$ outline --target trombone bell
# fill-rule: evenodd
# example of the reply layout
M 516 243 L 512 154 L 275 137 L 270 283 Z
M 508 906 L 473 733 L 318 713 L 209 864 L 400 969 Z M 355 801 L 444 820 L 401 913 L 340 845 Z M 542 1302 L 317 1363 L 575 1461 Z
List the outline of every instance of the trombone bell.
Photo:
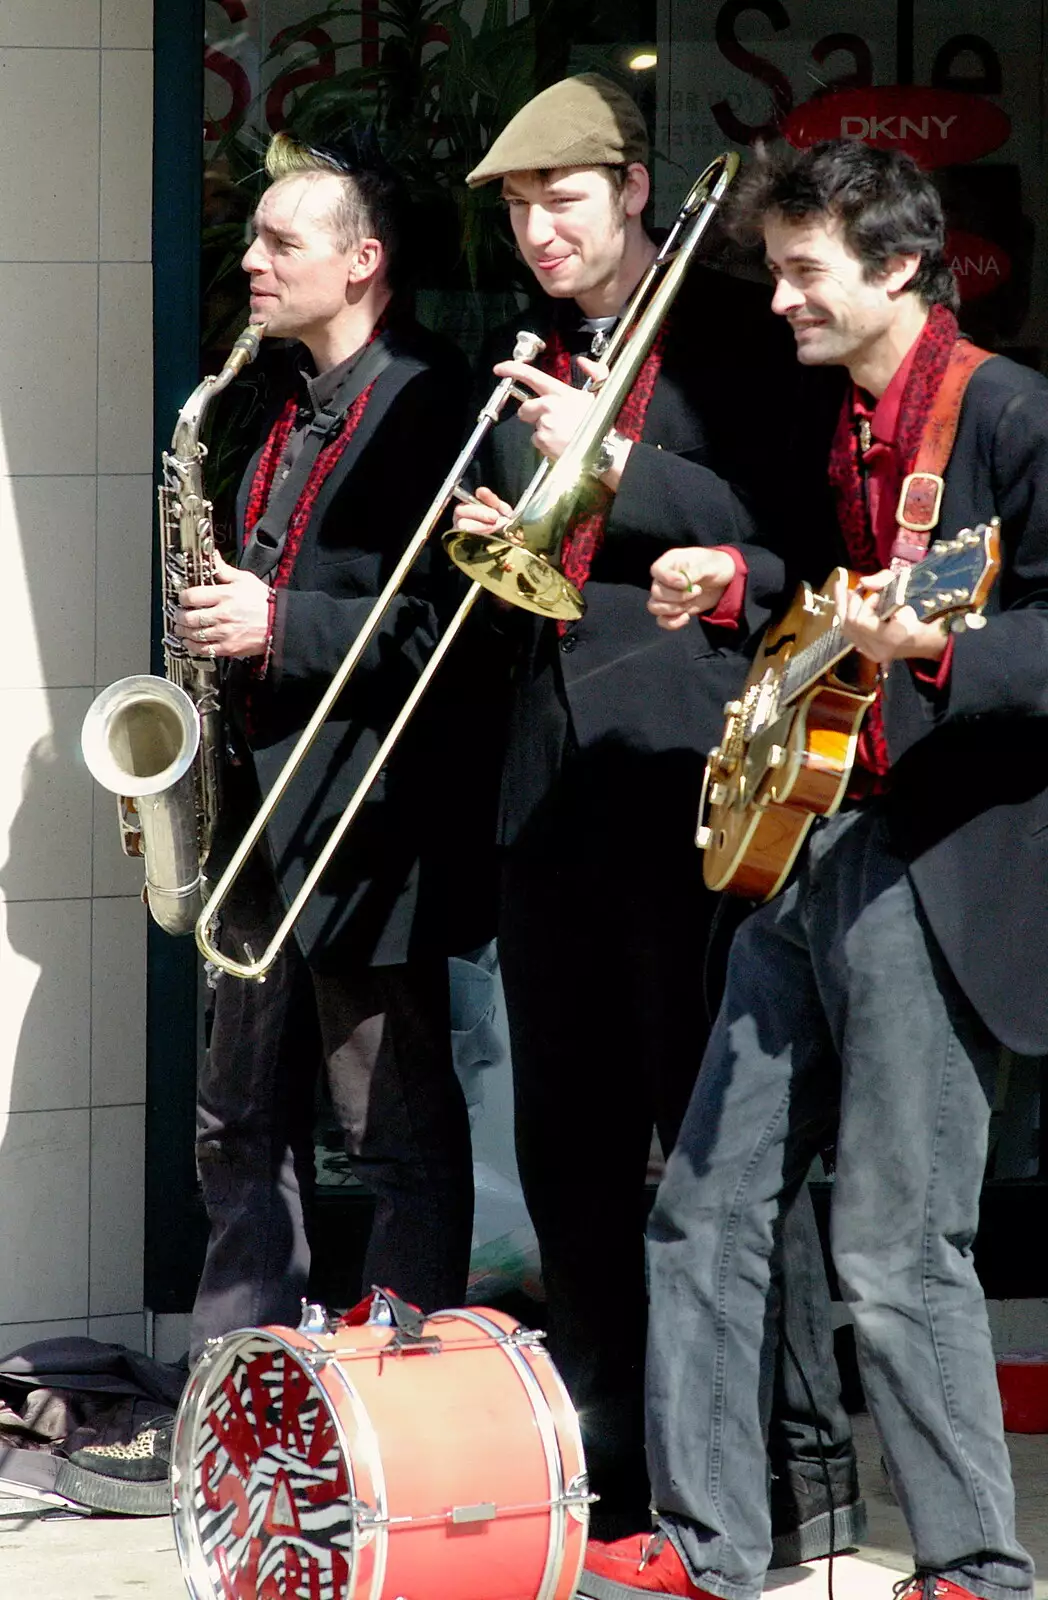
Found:
M 503 601 L 548 619 L 575 621 L 584 613 L 585 603 L 579 590 L 563 576 L 548 558 L 529 549 L 524 543 L 506 539 L 497 533 L 454 533 L 445 534 L 443 543 L 451 560 L 474 581 Z

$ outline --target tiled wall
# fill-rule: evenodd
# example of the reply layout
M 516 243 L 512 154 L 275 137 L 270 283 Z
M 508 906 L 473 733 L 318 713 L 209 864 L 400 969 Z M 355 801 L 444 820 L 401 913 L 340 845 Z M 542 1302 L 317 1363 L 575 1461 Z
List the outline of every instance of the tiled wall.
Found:
M 0 222 L 0 706 L 0 1351 L 56 1331 L 139 1343 L 142 1329 L 142 1235 L 145 1068 L 145 913 L 139 901 L 141 869 L 120 856 L 111 797 L 97 792 L 79 756 L 79 726 L 96 689 L 125 673 L 147 670 L 151 533 L 151 265 L 152 0 L 4 0 L 0 7 L 0 141 L 4 151 Z

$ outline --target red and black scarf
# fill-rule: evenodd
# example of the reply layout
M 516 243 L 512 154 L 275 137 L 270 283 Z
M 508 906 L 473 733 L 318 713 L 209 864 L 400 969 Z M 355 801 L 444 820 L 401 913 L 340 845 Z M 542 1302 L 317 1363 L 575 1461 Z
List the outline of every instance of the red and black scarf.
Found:
M 944 305 L 934 305 L 919 338 L 900 406 L 895 445 L 904 476 L 912 472 L 924 432 L 959 334 L 957 319 Z M 853 412 L 851 387 L 843 403 L 830 455 L 829 478 L 835 493 L 838 519 L 850 566 L 861 573 L 872 573 L 882 568 L 868 511 L 859 437 Z
M 270 580 L 269 634 L 264 654 L 251 664 L 250 677 L 257 680 L 265 678 L 268 671 L 272 646 L 276 591 L 289 585 L 298 553 L 317 499 L 326 480 L 349 444 L 364 415 L 374 387 L 374 381 L 350 404 L 340 430 L 319 452 L 289 519 L 286 537 L 278 565 Z M 282 459 L 290 436 L 299 418 L 301 401 L 293 396 L 286 403 L 265 441 L 247 494 L 241 550 L 245 548 L 269 501 L 277 469 Z M 252 690 L 245 695 L 244 720 L 250 737 L 254 727 L 255 715 Z M 385 325 L 383 316 L 365 343 L 370 344 Z
M 574 521 L 564 540 L 560 564 L 563 576 L 581 590 L 589 577 L 593 562 L 603 543 L 612 493 L 599 483 L 595 487 L 595 503 Z M 621 435 L 637 443 L 642 435 L 646 414 L 660 369 L 669 326 L 668 318 L 662 325 L 613 426 Z M 545 371 L 570 386 L 572 380 L 572 357 L 559 330 L 553 330 L 538 364 Z M 557 631 L 564 634 L 567 624 L 560 622 Z
M 349 406 L 340 430 L 320 451 L 290 517 L 284 547 L 271 583 L 274 589 L 287 587 L 300 546 L 318 496 L 328 476 L 348 446 L 364 414 L 374 387 L 374 380 Z M 246 546 L 269 501 L 276 472 L 301 410 L 300 399 L 289 399 L 270 431 L 260 456 L 249 490 L 246 504 L 242 548 Z M 361 349 L 361 354 L 388 326 L 388 312 L 383 311 Z
M 900 404 L 894 445 L 905 476 L 913 471 L 920 445 L 960 331 L 955 317 L 944 305 L 934 305 L 919 339 Z M 830 453 L 829 478 L 835 493 L 838 520 L 851 568 L 866 575 L 880 570 L 884 564 L 878 552 L 867 500 L 860 441 L 853 408 L 853 389 L 848 386 Z M 882 703 L 880 696 L 870 707 L 859 736 L 858 763 L 882 781 L 891 765 L 884 729 Z M 880 792 L 884 782 L 875 781 L 871 792 Z
M 327 478 L 349 444 L 364 414 L 374 386 L 373 382 L 351 404 L 339 432 L 319 453 L 289 520 L 286 541 L 272 583 L 274 589 L 288 586 L 302 540 L 318 496 Z M 298 417 L 299 401 L 290 399 L 270 431 L 262 452 L 249 490 L 245 512 L 244 539 L 246 543 L 267 506 L 276 471 Z

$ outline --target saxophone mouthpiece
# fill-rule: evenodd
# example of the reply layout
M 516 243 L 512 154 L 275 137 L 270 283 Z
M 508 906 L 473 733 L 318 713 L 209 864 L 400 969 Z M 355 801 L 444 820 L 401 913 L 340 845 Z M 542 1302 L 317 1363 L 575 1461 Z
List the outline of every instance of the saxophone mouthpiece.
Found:
M 238 372 L 256 358 L 267 324 L 263 322 L 248 325 L 235 341 L 226 365 L 232 367 L 234 372 Z

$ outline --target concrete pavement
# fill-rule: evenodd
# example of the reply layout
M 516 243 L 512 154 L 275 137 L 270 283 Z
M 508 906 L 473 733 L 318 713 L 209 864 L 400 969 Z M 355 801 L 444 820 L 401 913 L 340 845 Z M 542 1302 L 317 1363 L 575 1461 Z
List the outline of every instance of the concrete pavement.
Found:
M 169 1519 L 70 1518 L 32 1510 L 5 1516 L 0 1503 L 0 1600 L 187 1600 Z M 891 1586 L 910 1571 L 908 1542 L 901 1514 L 888 1493 L 879 1464 L 879 1450 L 869 1417 L 854 1419 L 863 1488 L 870 1514 L 870 1542 L 859 1555 L 839 1558 L 834 1567 L 835 1600 L 891 1600 Z M 1048 1600 L 1048 1436 L 1010 1435 L 1018 1504 L 1020 1535 L 1046 1577 L 1037 1583 L 1038 1600 Z M 826 1600 L 826 1563 L 817 1563 L 771 1575 L 768 1591 L 789 1590 L 789 1600 Z M 409 1600 L 428 1600 L 422 1593 Z

